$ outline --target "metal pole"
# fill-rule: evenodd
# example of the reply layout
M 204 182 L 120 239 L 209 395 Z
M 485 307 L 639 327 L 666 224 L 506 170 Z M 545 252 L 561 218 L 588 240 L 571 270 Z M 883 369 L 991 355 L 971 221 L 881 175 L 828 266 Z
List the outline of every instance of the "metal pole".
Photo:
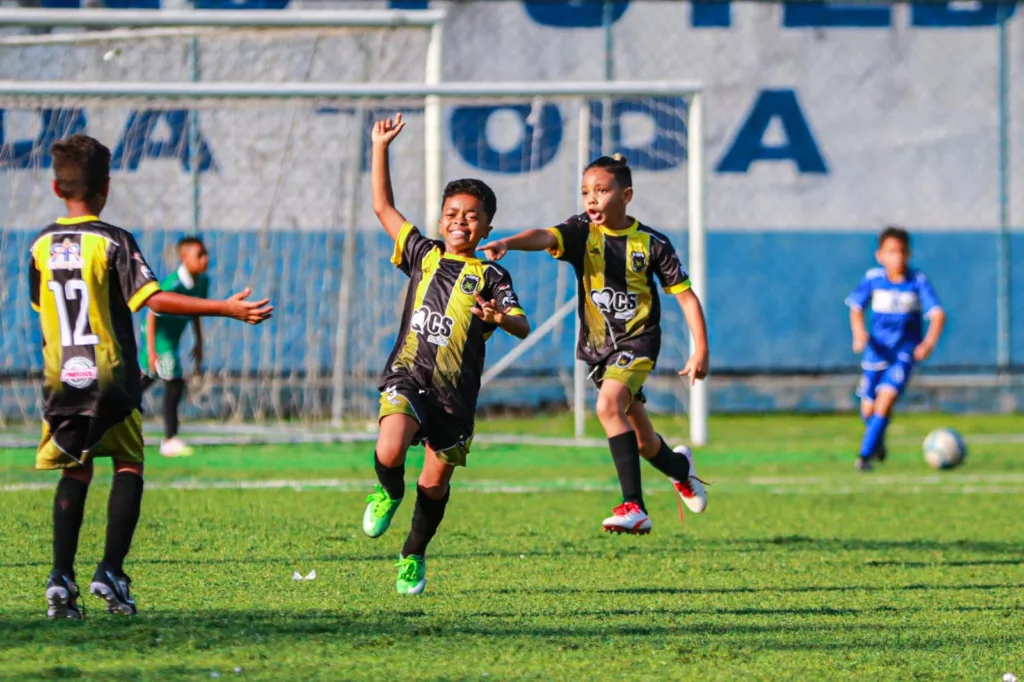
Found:
M 610 82 L 614 80 L 614 47 L 613 24 L 613 7 L 612 0 L 605 0 L 603 7 L 602 20 L 604 39 L 604 75 L 605 81 Z M 614 153 L 612 146 L 612 133 L 613 101 L 611 97 L 605 97 L 602 101 L 601 124 L 601 154 L 606 156 Z
M 707 312 L 706 231 L 704 201 L 703 115 L 703 93 L 695 93 L 690 102 L 687 130 L 689 217 L 689 273 L 694 293 L 698 296 Z M 706 444 L 708 437 L 707 427 L 708 411 L 708 379 L 696 382 L 690 389 L 690 439 L 693 445 L 699 446 Z M 692 334 L 690 340 L 690 353 L 696 350 Z
M 1010 100 L 1008 19 L 1013 9 L 1012 5 L 1001 5 L 998 30 L 999 56 L 999 226 L 996 246 L 997 252 L 996 272 L 997 284 L 997 366 L 1000 373 L 1008 371 L 1011 364 L 1011 293 L 1010 289 L 1011 269 L 1010 212 L 1009 152 L 1010 140 L 1009 104 Z
M 577 438 L 582 438 L 585 434 L 587 365 L 577 359 L 574 364 L 574 386 L 573 395 L 574 433 Z M 578 123 L 578 156 L 577 160 L 578 168 L 577 178 L 581 178 L 584 170 L 589 162 L 589 148 L 591 121 L 590 112 L 590 102 L 585 98 L 580 98 L 579 102 Z M 581 325 L 580 314 L 576 313 L 575 332 L 577 341 L 581 332 Z M 578 306 L 583 302 L 576 301 Z
M 198 109 L 190 108 L 188 112 L 188 136 L 190 171 L 191 199 L 191 211 L 190 234 L 200 236 L 201 204 L 200 167 L 200 141 Z M 200 49 L 198 37 L 191 37 L 189 44 L 189 58 L 190 80 L 195 83 L 200 81 Z
M 426 96 L 424 107 L 424 159 L 425 165 L 424 188 L 425 192 L 424 227 L 427 235 L 436 239 L 439 235 L 439 221 L 441 210 L 441 197 L 443 189 L 444 157 L 444 130 L 442 106 L 439 98 L 435 96 Z M 443 82 L 443 52 L 444 24 L 438 21 L 431 29 L 425 68 L 425 85 L 435 86 Z

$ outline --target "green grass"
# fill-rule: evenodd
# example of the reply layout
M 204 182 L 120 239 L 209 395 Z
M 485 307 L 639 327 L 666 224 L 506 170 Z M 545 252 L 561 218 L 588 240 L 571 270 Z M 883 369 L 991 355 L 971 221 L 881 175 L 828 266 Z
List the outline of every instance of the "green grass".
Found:
M 898 417 L 891 430 L 890 461 L 874 476 L 856 475 L 851 460 L 861 431 L 855 417 L 719 417 L 711 422 L 712 445 L 697 453 L 701 476 L 713 481 L 708 512 L 679 523 L 672 491 L 651 467 L 643 469 L 654 530 L 647 538 L 602 535 L 599 524 L 616 500 L 614 473 L 606 450 L 479 445 L 458 477 L 445 521 L 429 553 L 427 593 L 420 598 L 393 594 L 395 561 L 412 513 L 411 503 L 401 509 L 390 532 L 374 542 L 358 528 L 366 482 L 372 480 L 371 445 L 207 448 L 191 459 L 167 460 L 150 451 L 143 516 L 129 564 L 141 615 L 133 619 L 107 617 L 94 603 L 85 622 L 48 622 L 41 593 L 49 566 L 51 490 L 14 489 L 26 483 L 53 482 L 54 475 L 31 472 L 32 451 L 0 449 L 0 678 L 83 677 L 106 679 L 327 679 L 948 679 L 998 680 L 1005 671 L 1024 672 L 1024 442 L 1002 437 L 1024 433 L 1022 417 Z M 918 446 L 925 433 L 941 423 L 961 429 L 972 448 L 967 466 L 938 475 L 924 467 Z M 104 471 L 91 491 L 79 557 L 80 580 L 86 582 L 101 552 L 108 477 Z M 480 431 L 569 435 L 566 417 L 482 423 Z M 290 488 L 208 489 L 210 484 L 295 481 Z M 685 434 L 684 421 L 660 420 L 657 427 L 665 434 Z M 293 582 L 292 573 L 316 569 L 316 581 Z M 513 485 L 529 492 L 496 493 Z

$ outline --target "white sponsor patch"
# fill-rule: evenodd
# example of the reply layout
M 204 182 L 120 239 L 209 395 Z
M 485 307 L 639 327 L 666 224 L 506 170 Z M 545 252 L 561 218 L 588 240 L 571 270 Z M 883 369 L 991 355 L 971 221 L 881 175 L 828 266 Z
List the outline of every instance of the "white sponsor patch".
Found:
M 61 382 L 74 388 L 81 389 L 85 388 L 97 380 L 98 375 L 98 371 L 93 362 L 86 358 L 76 357 L 66 361 L 62 368 L 60 376 Z

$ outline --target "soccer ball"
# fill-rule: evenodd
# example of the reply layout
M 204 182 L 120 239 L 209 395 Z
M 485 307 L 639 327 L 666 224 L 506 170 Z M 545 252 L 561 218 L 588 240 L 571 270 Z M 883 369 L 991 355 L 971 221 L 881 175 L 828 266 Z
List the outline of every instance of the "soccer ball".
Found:
M 933 469 L 949 469 L 954 468 L 962 464 L 967 454 L 967 448 L 960 434 L 956 430 L 945 428 L 939 428 L 928 434 L 923 443 L 923 453 L 925 462 Z

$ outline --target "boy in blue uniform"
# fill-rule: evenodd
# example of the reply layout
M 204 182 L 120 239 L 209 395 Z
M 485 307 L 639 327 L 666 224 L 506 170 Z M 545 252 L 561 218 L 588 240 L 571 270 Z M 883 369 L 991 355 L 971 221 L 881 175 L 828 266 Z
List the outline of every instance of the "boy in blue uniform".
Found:
M 868 270 L 861 282 L 845 301 L 849 307 L 854 352 L 863 352 L 862 364 L 863 374 L 858 391 L 861 402 L 861 413 L 866 425 L 865 433 L 856 463 L 857 470 L 872 471 L 871 459 L 883 461 L 885 457 L 884 435 L 893 406 L 906 387 L 916 363 L 925 360 L 937 345 L 945 323 L 945 314 L 929 281 L 924 274 L 909 267 L 910 237 L 906 230 L 887 226 L 879 235 L 876 258 L 881 267 Z M 870 305 L 871 331 L 866 328 L 864 311 Z M 924 330 L 925 317 L 929 320 L 926 334 Z

